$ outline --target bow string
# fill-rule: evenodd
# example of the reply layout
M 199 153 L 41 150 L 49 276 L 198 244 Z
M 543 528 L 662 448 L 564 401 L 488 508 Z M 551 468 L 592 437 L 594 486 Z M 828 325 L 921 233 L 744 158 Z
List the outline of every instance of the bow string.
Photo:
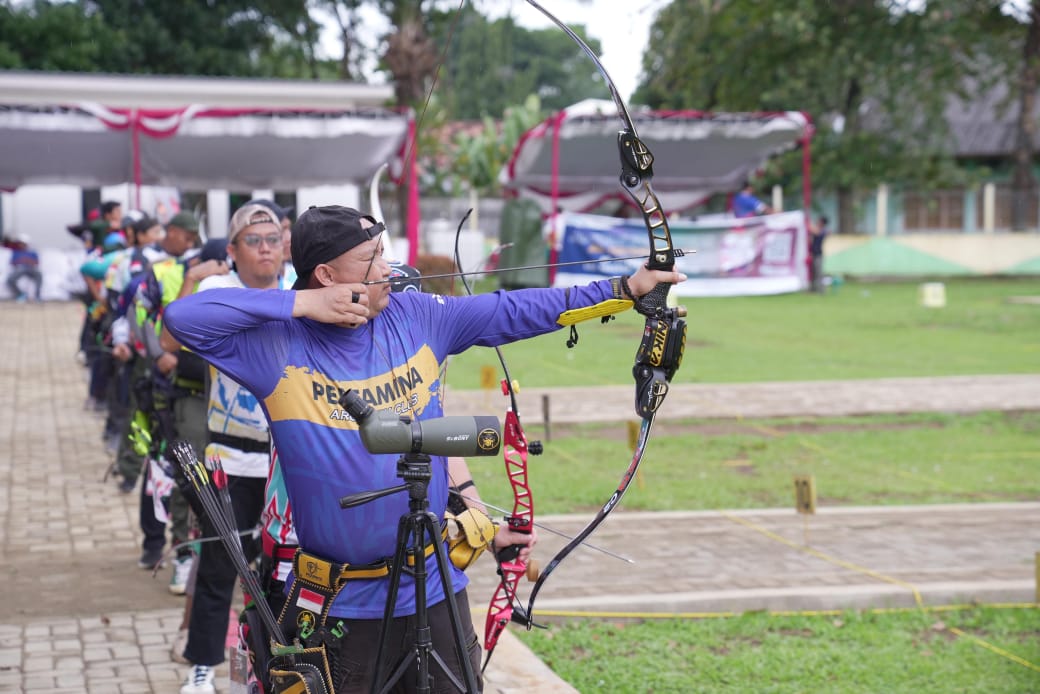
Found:
M 503 377 L 501 384 L 503 395 L 509 396 L 509 406 L 504 417 L 502 450 L 505 468 L 514 496 L 512 511 L 504 520 L 513 532 L 530 534 L 535 524 L 533 497 L 528 481 L 528 454 L 539 455 L 542 451 L 541 441 L 528 441 L 519 417 L 515 383 L 511 378 L 505 358 L 500 348 L 494 348 L 502 369 Z M 535 626 L 517 596 L 517 589 L 521 577 L 527 576 L 529 580 L 537 579 L 537 563 L 520 560 L 521 545 L 511 545 L 495 553 L 500 582 L 490 600 L 485 624 L 484 647 L 486 654 L 482 670 L 486 668 L 502 633 L 511 621 L 519 623 L 530 629 Z M 471 213 L 471 208 L 459 223 L 455 237 L 454 254 L 455 263 L 461 271 L 460 240 L 462 228 Z M 463 273 L 460 278 L 468 295 L 473 295 L 473 291 Z

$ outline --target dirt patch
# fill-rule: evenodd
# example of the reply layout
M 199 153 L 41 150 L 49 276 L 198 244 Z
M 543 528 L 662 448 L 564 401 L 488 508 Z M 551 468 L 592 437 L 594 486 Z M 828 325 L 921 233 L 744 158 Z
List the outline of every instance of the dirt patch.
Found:
M 947 628 L 947 625 L 941 621 L 937 621 L 930 626 L 928 630 L 920 632 L 914 640 L 915 645 L 925 645 L 937 640 L 941 640 L 948 643 L 958 640 L 958 636 Z
M 728 470 L 744 476 L 757 476 L 757 471 L 753 463 L 745 459 L 734 459 L 725 461 L 724 460 L 723 466 Z
M 1035 431 L 1040 430 L 1040 417 L 1036 411 L 1011 410 L 1004 413 L 1005 417 L 1010 421 L 1014 423 L 1019 427 L 1027 431 Z

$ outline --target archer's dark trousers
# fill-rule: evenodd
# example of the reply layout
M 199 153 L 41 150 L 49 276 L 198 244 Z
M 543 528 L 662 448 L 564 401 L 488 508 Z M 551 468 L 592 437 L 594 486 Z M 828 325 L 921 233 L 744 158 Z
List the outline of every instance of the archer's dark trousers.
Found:
M 335 649 L 332 668 L 337 680 L 334 684 L 336 694 L 366 694 L 371 691 L 380 639 L 382 620 L 359 620 L 343 619 L 348 632 Z M 464 683 L 463 668 L 456 654 L 448 602 L 444 600 L 427 608 L 433 648 L 460 681 Z M 393 618 L 389 629 L 388 653 L 384 655 L 384 677 L 390 676 L 402 660 L 414 651 L 416 621 L 414 616 Z M 468 647 L 468 657 L 480 688 L 484 686 L 480 672 L 481 648 L 474 630 L 467 593 L 465 589 L 455 595 L 463 633 L 462 640 Z M 431 657 L 430 674 L 433 679 L 431 690 L 434 694 L 457 694 L 457 690 Z M 396 694 L 410 694 L 417 691 L 416 670 L 414 660 L 390 691 Z

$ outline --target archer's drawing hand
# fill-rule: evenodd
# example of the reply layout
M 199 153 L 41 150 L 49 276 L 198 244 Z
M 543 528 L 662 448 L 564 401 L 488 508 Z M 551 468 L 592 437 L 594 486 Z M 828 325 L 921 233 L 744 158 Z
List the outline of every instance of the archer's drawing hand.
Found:
M 319 322 L 351 328 L 357 328 L 368 322 L 369 308 L 368 286 L 360 283 L 342 283 L 320 288 L 297 291 L 293 311 L 294 317 L 305 317 Z

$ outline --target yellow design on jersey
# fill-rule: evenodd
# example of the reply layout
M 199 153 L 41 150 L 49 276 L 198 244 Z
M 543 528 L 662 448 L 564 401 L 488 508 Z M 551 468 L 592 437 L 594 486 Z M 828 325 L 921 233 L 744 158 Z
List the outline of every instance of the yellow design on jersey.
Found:
M 440 367 L 432 350 L 426 344 L 404 363 L 368 378 L 359 380 L 336 381 L 308 367 L 287 367 L 281 379 L 265 402 L 272 421 L 303 420 L 336 428 L 356 430 L 358 425 L 339 403 L 342 394 L 348 390 L 355 390 L 366 403 L 378 410 L 392 410 L 402 415 L 419 416 L 430 403 L 434 395 L 433 385 L 440 376 Z

